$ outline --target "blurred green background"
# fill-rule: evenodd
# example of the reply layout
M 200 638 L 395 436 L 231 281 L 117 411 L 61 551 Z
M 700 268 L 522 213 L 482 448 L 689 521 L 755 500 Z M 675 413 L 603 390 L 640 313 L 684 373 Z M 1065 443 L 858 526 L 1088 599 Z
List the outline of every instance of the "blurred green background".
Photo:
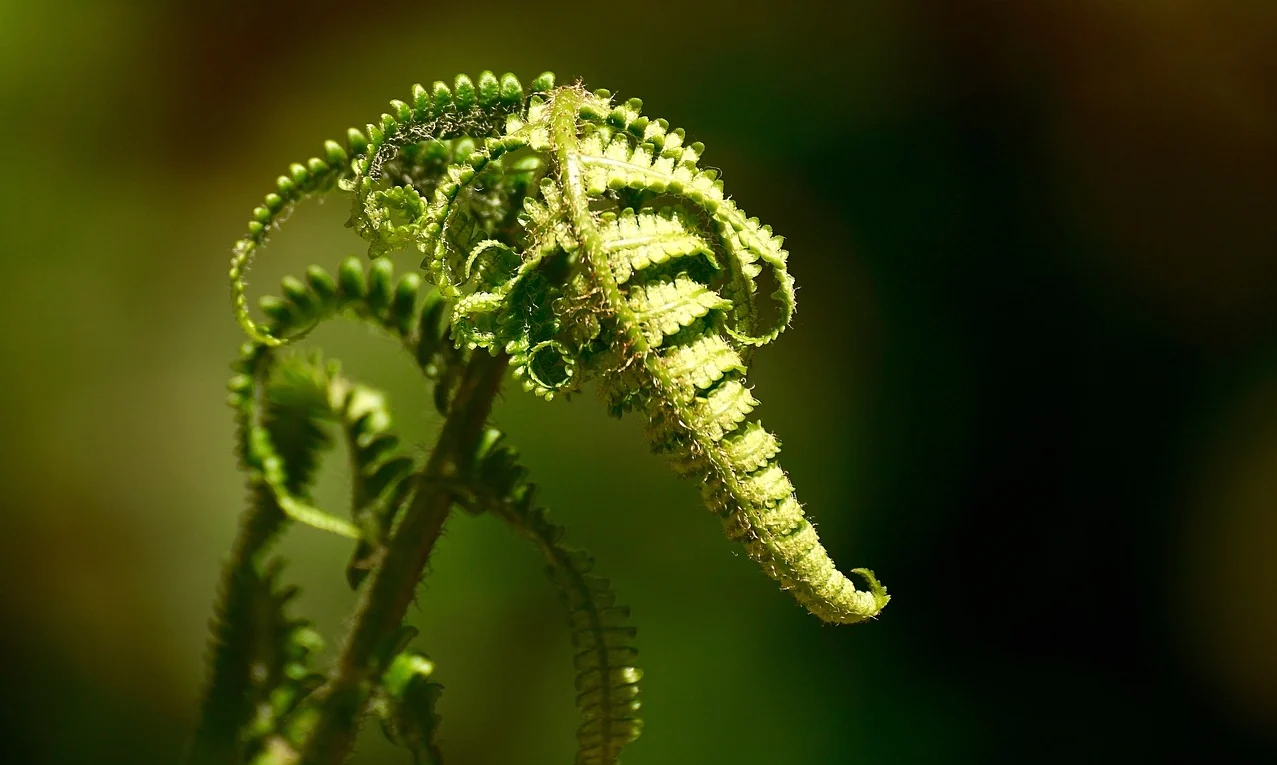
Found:
M 511 388 L 495 414 L 544 485 L 543 497 L 632 606 L 639 629 L 647 728 L 625 763 L 1277 762 L 1277 46 L 1277 2 L 875 0 L 834 9 L 802 0 L 759 6 L 718 0 L 600 4 L 216 3 L 3 0 L 0 4 L 0 113 L 5 141 L 3 359 L 0 639 L 4 646 L 6 762 L 173 763 L 195 724 L 211 602 L 243 497 L 223 385 L 240 336 L 229 314 L 225 274 L 230 245 L 276 174 L 424 82 L 492 68 L 529 80 L 543 70 L 646 100 L 646 112 L 687 128 L 743 207 L 786 236 L 801 299 L 792 331 L 758 356 L 753 376 L 764 419 L 786 442 L 784 463 L 840 566 L 875 568 L 895 598 L 876 624 L 829 628 L 803 613 L 727 541 L 688 485 L 643 448 L 639 422 L 610 420 L 592 394 L 548 405 Z M 535 551 L 488 518 L 454 518 L 412 617 L 445 685 L 443 743 L 451 763 L 568 763 L 575 724 L 568 633 Z M 388 389 L 406 436 L 424 445 L 439 422 L 405 358 L 361 329 L 338 325 L 315 336 L 354 375 Z M 256 296 L 312 261 L 331 267 L 358 246 L 339 203 L 301 208 L 253 272 Z M 340 634 L 353 600 L 342 580 L 347 544 L 300 528 L 283 545 L 306 611 L 330 637 Z M 372 726 L 359 743 L 359 763 L 404 762 Z M 334 459 L 321 504 L 340 506 L 344 462 Z

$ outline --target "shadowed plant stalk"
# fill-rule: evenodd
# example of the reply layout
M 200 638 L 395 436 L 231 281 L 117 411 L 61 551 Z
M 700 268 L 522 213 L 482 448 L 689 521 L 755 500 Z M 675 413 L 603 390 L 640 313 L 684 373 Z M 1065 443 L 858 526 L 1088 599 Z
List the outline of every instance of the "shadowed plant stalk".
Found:
M 588 554 L 562 546 L 563 530 L 549 521 L 513 451 L 486 422 L 508 368 L 524 388 L 548 400 L 593 380 L 612 413 L 636 412 L 645 420 L 652 449 L 668 455 L 677 473 L 701 482 L 707 506 L 755 561 L 802 605 L 826 622 L 852 623 L 874 618 L 889 599 L 870 571 L 855 569 L 869 587 L 860 590 L 830 560 L 777 461 L 779 442 L 757 420 L 745 373 L 753 350 L 774 340 L 791 323 L 795 295 L 781 239 L 726 197 L 716 172 L 698 167 L 703 147 L 663 120 L 642 116 L 637 98 L 615 105 L 608 91 L 556 86 L 544 73 L 526 94 L 516 77 L 484 74 L 413 89 L 411 101 L 394 101 L 378 123 L 324 144 L 323 156 L 292 165 L 253 213 L 248 235 L 235 245 L 230 274 L 235 313 L 248 335 L 229 388 L 238 423 L 237 452 L 250 481 L 250 503 L 224 581 L 214 628 L 209 685 L 190 763 L 339 763 L 346 760 L 362 718 L 374 714 L 390 739 L 408 749 L 417 763 L 440 763 L 433 660 L 409 647 L 415 632 L 402 623 L 451 508 L 496 517 L 538 546 L 568 609 L 581 719 L 577 763 L 613 763 L 640 730 L 634 627 Z M 381 393 L 343 377 L 337 363 L 286 349 L 320 322 L 340 316 L 369 323 L 399 339 L 431 386 L 444 423 L 428 458 L 403 455 Z M 311 668 L 322 642 L 309 624 L 285 613 L 294 591 L 281 585 L 271 545 L 293 521 L 347 537 L 356 545 L 345 574 L 360 594 L 358 611 L 331 671 L 322 675 Z M 350 195 L 351 225 L 369 244 L 370 266 L 352 256 L 332 275 L 317 266 L 281 283 L 281 297 L 262 298 L 265 324 L 249 318 L 245 276 L 251 260 L 290 209 L 308 196 L 336 191 Z M 335 431 L 350 455 L 353 479 L 349 520 L 318 509 L 308 495 L 322 451 L 336 444 Z M 389 254 L 417 252 L 430 285 L 414 272 L 395 279 Z M 771 304 L 759 297 L 763 284 L 772 284 Z
M 347 643 L 329 681 L 315 694 L 316 718 L 302 745 L 302 763 L 342 763 L 354 740 L 358 718 L 397 646 L 387 641 L 398 637 L 409 605 L 453 503 L 451 482 L 473 470 L 472 458 L 507 366 L 508 358 L 475 353 L 468 362 L 434 450 L 416 482 L 414 496 L 385 548 L 378 552 Z

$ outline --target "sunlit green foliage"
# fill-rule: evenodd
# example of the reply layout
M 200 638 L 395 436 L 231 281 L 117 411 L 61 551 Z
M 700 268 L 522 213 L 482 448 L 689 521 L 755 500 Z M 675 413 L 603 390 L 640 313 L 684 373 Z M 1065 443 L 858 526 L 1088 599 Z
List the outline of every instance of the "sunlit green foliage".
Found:
M 640 730 L 634 627 L 589 555 L 565 548 L 510 449 L 486 425 L 487 412 L 507 364 L 524 388 L 549 400 L 594 380 L 613 414 L 640 412 L 653 450 L 668 454 L 677 472 L 700 482 L 706 503 L 756 562 L 812 613 L 829 622 L 852 623 L 875 617 L 889 598 L 869 571 L 856 569 L 870 587 L 860 591 L 830 560 L 777 461 L 779 442 L 752 417 L 756 402 L 744 377 L 751 352 L 779 336 L 794 315 L 794 289 L 781 239 L 727 198 L 715 171 L 698 166 L 704 148 L 664 121 L 643 116 L 637 98 L 615 105 L 607 91 L 555 86 L 552 74 L 539 76 L 527 94 L 516 78 L 485 73 L 413 89 L 410 101 L 392 101 L 390 113 L 279 177 L 235 248 L 230 274 L 236 314 L 250 337 L 231 382 L 231 401 L 239 417 L 241 462 L 249 475 L 253 498 L 227 578 L 215 634 L 212 681 L 193 761 L 342 762 L 365 711 L 377 712 L 390 739 L 410 749 L 418 762 L 437 762 L 434 663 L 408 646 L 402 616 L 450 506 L 497 515 L 539 547 L 569 612 L 582 717 L 577 763 L 611 763 Z M 435 389 L 435 403 L 447 421 L 426 463 L 400 453 L 381 394 L 344 378 L 335 364 L 279 351 L 320 322 L 340 314 L 369 323 L 400 339 Z M 268 547 L 290 519 L 352 538 L 356 545 L 346 576 L 364 597 L 349 642 L 329 678 L 318 678 L 308 664 L 314 641 L 305 625 L 285 619 Z M 262 299 L 265 325 L 250 319 L 244 279 L 252 257 L 296 202 L 334 189 L 350 193 L 352 226 L 368 243 L 371 267 L 344 261 L 335 278 L 318 267 L 282 283 L 282 297 Z M 351 457 L 353 485 L 350 520 L 316 509 L 307 496 L 320 450 L 333 444 L 327 425 L 341 431 Z M 431 287 L 414 273 L 395 280 L 387 255 L 400 250 L 421 254 Z

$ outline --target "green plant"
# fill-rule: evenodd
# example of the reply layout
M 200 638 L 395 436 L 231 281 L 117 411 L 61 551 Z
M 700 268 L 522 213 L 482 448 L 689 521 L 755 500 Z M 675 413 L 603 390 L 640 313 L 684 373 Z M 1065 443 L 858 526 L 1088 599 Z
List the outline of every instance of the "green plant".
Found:
M 371 711 L 418 762 L 438 762 L 433 663 L 408 646 L 413 634 L 402 622 L 436 540 L 453 506 L 499 517 L 538 546 L 566 603 L 577 659 L 579 763 L 610 763 L 639 732 L 634 627 L 588 555 L 562 545 L 562 529 L 549 522 L 512 450 L 485 421 L 508 368 L 526 389 L 549 399 L 593 379 L 614 414 L 641 412 L 653 450 L 667 454 L 679 474 L 701 481 L 706 503 L 764 571 L 821 620 L 850 624 L 876 616 L 889 598 L 869 571 L 856 569 L 870 587 L 862 591 L 835 568 L 804 515 L 777 457 L 778 441 L 750 416 L 757 404 L 743 378 L 752 351 L 774 339 L 790 322 L 795 300 L 781 239 L 726 198 L 714 171 L 697 166 L 703 147 L 663 121 L 641 116 L 637 98 L 614 106 L 608 91 L 554 86 L 552 74 L 538 77 L 527 95 L 516 78 L 484 72 L 476 82 L 460 75 L 453 86 L 415 87 L 411 102 L 394 101 L 379 123 L 348 132 L 346 147 L 329 140 L 322 157 L 292 166 L 253 214 L 248 236 L 236 243 L 230 275 L 236 316 L 249 335 L 229 386 L 239 428 L 237 452 L 249 478 L 251 499 L 224 583 L 214 630 L 210 681 L 192 762 L 335 763 L 345 760 L 361 718 Z M 336 363 L 280 349 L 335 315 L 371 323 L 399 339 L 430 382 L 445 423 L 427 459 L 401 455 L 381 394 L 344 377 Z M 310 668 L 319 639 L 310 626 L 283 613 L 293 590 L 283 587 L 269 549 L 291 520 L 346 536 L 356 545 L 346 573 L 362 599 L 340 656 L 327 676 Z M 370 268 L 352 256 L 332 275 L 317 267 L 282 283 L 282 298 L 263 298 L 264 326 L 249 318 L 244 272 L 272 229 L 303 198 L 337 189 L 352 197 L 351 225 L 369 244 Z M 353 465 L 350 520 L 314 508 L 308 493 L 322 450 L 333 445 L 332 429 L 345 441 Z M 431 288 L 414 272 L 395 279 L 389 252 L 422 252 Z M 758 298 L 764 281 L 771 280 L 773 307 Z

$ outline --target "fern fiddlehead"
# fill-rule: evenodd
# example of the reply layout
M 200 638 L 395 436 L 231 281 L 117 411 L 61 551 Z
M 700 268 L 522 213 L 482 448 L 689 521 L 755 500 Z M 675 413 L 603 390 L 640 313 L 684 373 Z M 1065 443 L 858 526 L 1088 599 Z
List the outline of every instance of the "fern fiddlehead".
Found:
M 341 161 L 336 184 L 354 192 L 353 225 L 370 240 L 373 256 L 395 249 L 415 249 L 450 307 L 454 339 L 464 346 L 506 352 L 524 387 L 548 398 L 595 378 L 614 413 L 637 410 L 647 415 L 652 448 L 669 454 L 679 473 L 701 480 L 707 505 L 722 519 L 727 534 L 812 613 L 829 622 L 852 623 L 876 616 L 889 598 L 870 571 L 854 569 L 869 585 L 862 591 L 833 565 L 778 462 L 779 442 L 751 416 L 757 404 L 744 379 L 752 349 L 769 343 L 790 324 L 795 297 L 781 238 L 739 209 L 713 171 L 699 167 L 702 144 L 685 142 L 684 132 L 642 115 L 637 98 L 613 106 L 609 92 L 552 86 L 552 78 L 543 74 L 526 100 L 514 79 L 482 75 L 477 87 L 460 77 L 455 90 L 415 88 L 412 104 L 397 101 L 366 140 L 352 132 L 351 159 Z M 239 247 L 232 275 L 238 308 L 243 306 L 242 254 L 258 247 L 275 197 L 271 196 Z M 309 177 L 301 170 L 338 165 L 313 161 L 279 180 L 283 191 L 328 188 L 332 179 L 322 171 Z M 768 322 L 757 292 L 765 269 L 776 285 L 776 315 Z M 407 168 L 388 180 L 386 169 L 397 158 Z M 434 156 L 434 166 L 417 158 Z
M 378 710 L 387 734 L 424 762 L 438 762 L 433 663 L 408 648 L 402 621 L 433 544 L 453 504 L 501 518 L 540 548 L 569 609 L 582 717 L 577 763 L 611 763 L 640 730 L 632 626 L 589 556 L 561 546 L 562 529 L 548 521 L 511 450 L 483 427 L 507 366 L 525 389 L 549 399 L 595 380 L 612 413 L 641 412 L 652 448 L 669 456 L 677 473 L 700 481 L 706 503 L 733 539 L 808 610 L 828 622 L 852 623 L 875 617 L 890 599 L 870 571 L 854 569 L 869 585 L 861 591 L 830 560 L 777 461 L 779 442 L 752 416 L 757 403 L 744 379 L 750 355 L 785 331 L 794 312 L 794 290 L 780 236 L 739 210 L 713 171 L 698 166 L 704 146 L 686 142 L 684 132 L 642 115 L 637 98 L 615 105 L 608 91 L 556 86 L 547 72 L 525 93 L 515 77 L 484 74 L 413 89 L 411 102 L 395 101 L 377 124 L 324 144 L 323 157 L 292 165 L 253 214 L 247 236 L 235 244 L 230 272 L 234 312 L 251 339 L 230 388 L 241 426 L 240 453 L 255 496 L 228 573 L 205 718 L 198 740 L 226 761 L 334 763 L 344 760 L 363 710 Z M 256 659 L 247 647 L 264 633 L 240 629 L 252 602 L 284 603 L 262 555 L 289 519 L 357 540 L 346 578 L 364 595 L 344 652 L 321 686 L 306 662 L 315 645 L 305 624 L 277 617 L 262 628 L 290 663 L 271 663 L 291 679 L 250 726 L 252 701 L 239 698 Z M 400 338 L 434 388 L 446 424 L 426 464 L 399 455 L 377 392 L 343 379 L 335 365 L 275 356 L 276 350 L 338 313 L 368 321 Z M 291 208 L 308 197 L 336 190 L 350 193 L 352 226 L 367 242 L 370 257 L 416 250 L 436 292 L 419 300 L 421 279 L 412 273 L 395 282 L 389 260 L 377 258 L 367 272 L 353 259 L 343 263 L 335 279 L 319 268 L 282 283 L 283 298 L 262 299 L 268 323 L 254 322 L 247 308 L 246 276 L 250 261 Z M 320 422 L 338 423 L 352 459 L 352 516 L 349 522 L 316 509 L 305 494 L 320 450 L 328 443 Z M 775 286 L 770 309 L 759 294 L 768 280 Z M 216 740 L 229 732 L 238 743 L 227 749 Z

